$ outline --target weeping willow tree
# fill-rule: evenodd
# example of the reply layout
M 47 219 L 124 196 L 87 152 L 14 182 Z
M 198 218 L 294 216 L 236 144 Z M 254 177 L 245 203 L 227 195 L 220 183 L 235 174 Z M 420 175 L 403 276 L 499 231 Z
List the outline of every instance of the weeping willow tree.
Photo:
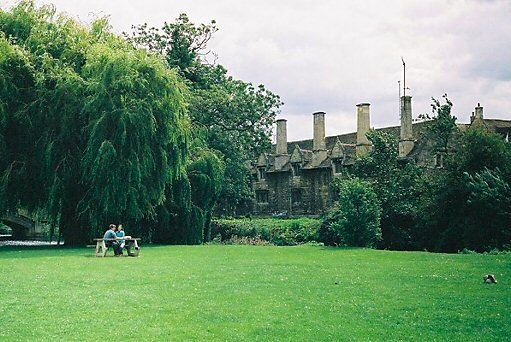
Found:
M 0 207 L 3 212 L 16 209 L 18 202 L 22 201 L 32 206 L 31 199 L 27 190 L 31 188 L 30 184 L 29 165 L 31 161 L 29 155 L 32 151 L 32 145 L 29 140 L 29 136 L 27 127 L 31 125 L 29 103 L 35 99 L 33 90 L 36 82 L 33 68 L 30 63 L 29 56 L 19 47 L 11 45 L 4 35 L 0 33 L 0 167 L 2 171 L 0 182 Z M 10 192 L 12 196 L 5 196 Z
M 163 221 L 158 216 L 162 208 L 172 208 L 168 216 L 185 221 L 190 217 L 191 197 L 189 184 L 186 172 L 190 125 L 183 94 L 186 90 L 173 71 L 168 68 L 163 61 L 143 50 L 134 48 L 112 33 L 105 19 L 99 19 L 87 28 L 67 17 L 58 15 L 52 6 L 36 7 L 32 1 L 23 1 L 8 12 L 0 12 L 0 213 L 24 208 L 31 212 L 42 211 L 61 232 L 67 244 L 76 245 L 100 234 L 111 221 L 129 223 L 133 231 L 158 237 L 160 230 L 148 231 L 155 226 L 142 223 Z
M 202 146 L 203 149 L 194 148 L 191 161 L 188 165 L 186 177 L 181 177 L 173 187 L 168 189 L 166 195 L 169 200 L 157 208 L 157 221 L 144 223 L 150 226 L 153 233 L 152 240 L 161 243 L 188 244 L 199 244 L 210 240 L 210 225 L 212 216 L 224 183 L 224 162 L 212 151 Z
M 194 244 L 198 241 L 207 241 L 211 240 L 211 219 L 217 202 L 222 191 L 222 186 L 225 180 L 224 176 L 225 166 L 219 157 L 212 150 L 203 150 L 198 153 L 194 153 L 195 158 L 188 167 L 188 177 L 190 181 L 192 189 L 192 209 L 191 213 L 193 232 L 191 235 L 194 239 Z
M 139 50 L 123 51 L 109 49 L 104 46 L 98 46 L 92 52 L 89 60 L 84 69 L 84 74 L 89 80 L 87 88 L 88 95 L 82 114 L 88 118 L 88 125 L 85 131 L 88 141 L 81 163 L 82 179 L 89 189 L 79 206 L 81 215 L 85 215 L 89 222 L 104 222 L 108 219 L 118 221 L 123 219 L 138 220 L 155 215 L 155 207 L 165 202 L 165 188 L 184 176 L 187 157 L 187 144 L 189 125 L 185 111 L 184 101 L 175 75 L 158 60 L 148 57 L 146 53 Z M 96 208 L 103 208 L 99 216 Z

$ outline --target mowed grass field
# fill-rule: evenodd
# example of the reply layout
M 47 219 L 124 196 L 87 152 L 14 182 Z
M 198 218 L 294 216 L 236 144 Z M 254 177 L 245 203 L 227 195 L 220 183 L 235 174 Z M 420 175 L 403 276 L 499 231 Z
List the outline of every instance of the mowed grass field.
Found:
M 143 247 L 139 258 L 122 257 L 95 258 L 93 249 L 56 249 L 0 248 L 0 340 L 131 340 L 154 341 L 208 340 L 247 341 L 304 341 L 385 340 L 450 341 L 507 340 L 511 339 L 511 255 L 456 255 L 332 248 L 309 246 L 287 247 L 237 246 L 163 246 L 159 247 Z M 495 285 L 482 284 L 482 275 L 494 272 L 499 282 Z

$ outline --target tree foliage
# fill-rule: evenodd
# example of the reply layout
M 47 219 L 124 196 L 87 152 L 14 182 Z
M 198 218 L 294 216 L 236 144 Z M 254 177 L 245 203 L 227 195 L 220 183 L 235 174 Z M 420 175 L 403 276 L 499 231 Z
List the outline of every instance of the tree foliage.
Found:
M 456 122 L 457 119 L 451 112 L 453 104 L 445 93 L 442 97 L 446 104 L 441 104 L 439 100 L 435 98 L 432 98 L 432 116 L 425 114 L 418 115 L 422 119 L 431 120 L 426 130 L 426 134 L 430 137 L 434 144 L 433 149 L 436 152 L 443 152 L 448 155 L 450 151 L 449 147 L 456 137 L 456 135 L 459 131 Z
M 193 191 L 192 196 L 192 200 L 194 216 L 199 223 L 192 225 L 198 229 L 197 234 L 200 238 L 200 241 L 211 241 L 211 221 L 214 209 L 217 202 L 222 191 L 222 187 L 225 180 L 224 175 L 224 164 L 220 158 L 212 151 L 206 150 L 202 150 L 194 153 L 194 159 L 188 168 L 188 177 L 191 183 Z
M 22 1 L 9 12 L 0 12 L 0 84 L 1 190 L 0 194 L 1 212 L 14 211 L 21 207 L 34 211 L 42 210 L 53 223 L 59 226 L 67 244 L 79 244 L 100 233 L 109 222 L 131 222 L 135 231 L 142 220 L 155 220 L 158 209 L 174 199 L 166 196 L 186 175 L 190 129 L 190 121 L 186 111 L 185 87 L 176 74 L 158 58 L 140 49 L 135 49 L 119 37 L 111 33 L 107 21 L 101 18 L 87 28 L 62 15 L 57 15 L 53 6 L 36 7 L 32 1 Z M 173 207 L 187 207 L 191 197 L 173 203 Z
M 450 158 L 445 171 L 435 177 L 430 177 L 428 181 L 424 183 L 425 192 L 421 209 L 425 214 L 419 223 L 423 230 L 424 244 L 428 249 L 442 251 L 456 251 L 465 248 L 481 251 L 504 247 L 509 244 L 509 214 L 511 210 L 510 203 L 503 198 L 509 195 L 508 189 L 510 180 L 511 147 L 501 136 L 487 131 L 484 126 L 477 125 L 472 127 L 461 135 L 457 152 Z
M 368 154 L 359 159 L 355 165 L 354 174 L 359 177 L 371 183 L 381 205 L 381 224 L 382 236 L 381 247 L 395 249 L 411 249 L 416 248 L 413 228 L 416 220 L 419 195 L 417 185 L 422 173 L 421 169 L 416 166 L 414 162 L 405 160 L 398 160 L 398 138 L 385 132 L 370 130 L 366 135 L 371 142 L 374 147 Z
M 503 249 L 511 247 L 511 192 L 509 180 L 498 168 L 491 170 L 486 168 L 473 175 L 467 173 L 469 193 L 467 200 L 467 209 L 469 213 L 467 220 L 467 227 L 464 235 L 467 245 L 476 250 L 486 250 L 494 248 Z
M 327 216 L 323 221 L 320 232 L 321 238 L 325 243 L 336 244 L 345 246 L 366 247 L 375 247 L 381 238 L 380 219 L 381 209 L 379 200 L 370 183 L 356 178 L 352 178 L 341 181 L 339 185 L 339 199 Z
M 250 176 L 246 164 L 261 152 L 268 149 L 271 145 L 270 137 L 272 125 L 281 104 L 280 98 L 268 90 L 263 85 L 255 86 L 227 75 L 227 71 L 222 65 L 208 63 L 207 58 L 211 53 L 207 48 L 207 44 L 217 29 L 216 23 L 194 25 L 185 14 L 181 14 L 174 22 L 164 24 L 162 28 L 149 27 L 145 24 L 133 27 L 134 32 L 130 35 L 126 35 L 133 44 L 163 56 L 170 66 L 176 68 L 190 88 L 188 95 L 190 114 L 195 135 L 203 140 L 208 148 L 219 152 L 225 164 L 225 182 L 219 202 L 219 213 L 234 214 L 238 205 L 251 200 L 253 196 L 250 185 Z
M 402 160 L 397 157 L 397 137 L 379 131 L 370 131 L 367 136 L 373 145 L 373 150 L 356 162 L 353 173 L 371 184 L 381 204 L 381 220 L 382 240 L 379 247 L 394 249 L 422 249 L 453 252 L 467 248 L 479 251 L 508 248 L 511 244 L 510 237 L 510 220 L 511 204 L 510 199 L 511 161 L 511 146 L 500 135 L 489 132 L 482 120 L 461 133 L 456 123 L 456 117 L 451 114 L 452 102 L 444 94 L 445 104 L 433 99 L 433 115 L 427 125 L 425 138 L 433 156 L 442 153 L 445 158 L 444 168 L 432 170 L 421 169 L 409 160 Z
M 147 23 L 132 26 L 133 33 L 123 35 L 136 46 L 140 47 L 144 47 L 165 57 L 169 65 L 176 68 L 184 77 L 192 82 L 192 84 L 204 86 L 204 80 L 201 79 L 204 73 L 204 67 L 202 62 L 208 61 L 205 58 L 212 53 L 207 49 L 207 45 L 213 35 L 218 29 L 214 20 L 207 24 L 196 25 L 191 22 L 186 14 L 182 13 L 175 21 L 169 23 L 165 22 L 161 28 L 152 27 L 148 27 Z

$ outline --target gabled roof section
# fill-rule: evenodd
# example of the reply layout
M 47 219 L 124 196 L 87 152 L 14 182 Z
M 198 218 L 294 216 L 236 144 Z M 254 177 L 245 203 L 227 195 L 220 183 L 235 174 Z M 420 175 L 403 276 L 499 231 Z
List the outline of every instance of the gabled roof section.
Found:
M 266 172 L 268 173 L 287 172 L 291 171 L 291 163 L 290 165 L 289 161 L 283 161 L 282 160 L 283 164 L 279 166 L 281 167 L 277 167 L 277 165 L 272 165 L 268 168 Z
M 332 149 L 330 157 L 333 159 L 340 159 L 344 158 L 345 154 L 345 151 L 343 145 L 337 137 L 334 147 Z
M 291 168 L 289 164 L 290 157 L 286 154 L 287 155 L 280 155 L 274 156 L 274 163 L 272 163 L 272 166 L 269 170 L 273 172 L 277 172 L 286 171 L 290 170 Z
M 300 163 L 304 162 L 304 158 L 303 153 L 299 145 L 295 145 L 294 149 L 290 158 L 290 162 L 293 163 Z
M 301 149 L 304 160 L 305 161 L 307 162 L 312 160 L 313 156 L 313 152 L 310 150 Z
M 330 159 L 328 157 L 328 152 L 325 150 L 321 150 L 319 151 L 315 151 L 312 153 L 312 157 L 311 161 L 306 164 L 303 168 L 306 169 L 313 169 L 317 168 L 330 167 L 331 165 Z
M 265 153 L 261 153 L 258 159 L 257 164 L 258 167 L 264 166 L 268 166 L 268 155 Z

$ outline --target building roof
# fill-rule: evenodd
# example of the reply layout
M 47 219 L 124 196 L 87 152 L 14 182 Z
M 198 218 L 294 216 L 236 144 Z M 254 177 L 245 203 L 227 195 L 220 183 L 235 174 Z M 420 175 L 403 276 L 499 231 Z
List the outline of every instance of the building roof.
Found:
M 334 136 L 325 137 L 326 147 L 326 151 L 313 151 L 313 139 L 287 142 L 287 155 L 275 156 L 275 145 L 273 145 L 271 154 L 263 154 L 259 157 L 257 166 L 261 167 L 265 165 L 267 172 L 286 172 L 292 170 L 292 164 L 296 163 L 300 164 L 301 168 L 306 170 L 332 167 L 332 161 L 339 161 L 344 165 L 349 165 L 353 164 L 356 158 L 356 132 L 353 132 Z M 415 142 L 414 147 L 408 156 L 411 158 L 417 158 L 428 146 L 429 137 L 425 133 L 426 128 L 431 122 L 431 120 L 413 123 L 413 138 Z M 501 134 L 504 136 L 511 134 L 511 120 L 489 119 L 483 119 L 482 123 L 491 131 Z M 400 126 L 390 126 L 392 127 L 379 128 L 375 131 L 382 131 L 393 135 L 399 138 L 400 134 Z M 457 125 L 462 132 L 466 130 L 473 124 L 466 124 L 462 123 Z

